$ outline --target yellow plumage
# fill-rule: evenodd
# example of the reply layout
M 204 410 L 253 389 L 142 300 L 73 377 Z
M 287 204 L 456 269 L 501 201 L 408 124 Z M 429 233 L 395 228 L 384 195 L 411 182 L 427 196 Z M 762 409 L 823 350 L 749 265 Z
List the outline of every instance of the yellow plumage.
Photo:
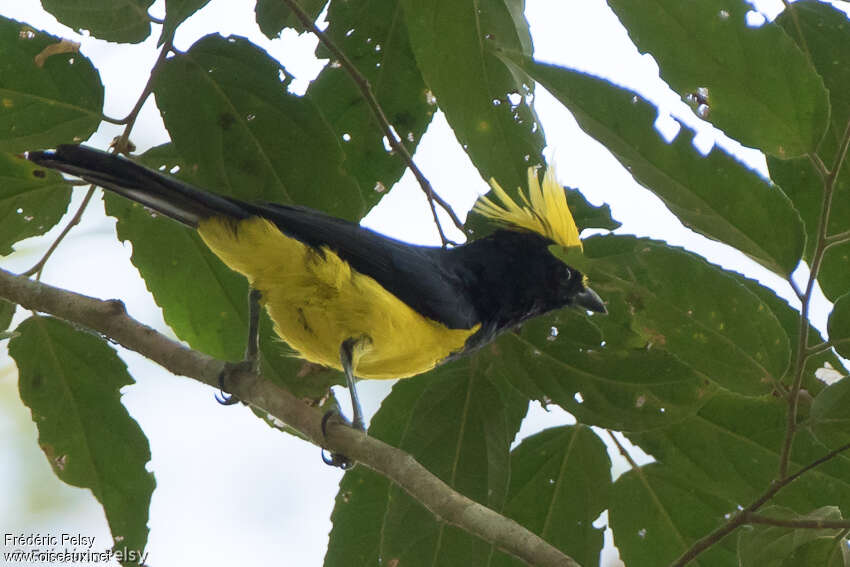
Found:
M 554 167 L 549 167 L 545 173 L 542 187 L 539 182 L 535 168 L 528 168 L 528 197 L 520 188 L 519 192 L 522 204 L 515 202 L 494 179 L 489 180 L 499 204 L 482 195 L 473 208 L 478 213 L 495 220 L 511 228 L 522 228 L 542 235 L 567 248 L 577 247 L 581 250 L 582 246 L 577 226 L 567 204 L 564 188 L 557 182 Z
M 201 222 L 197 230 L 210 249 L 232 269 L 246 276 L 253 288 L 261 291 L 261 299 L 275 325 L 275 330 L 302 358 L 341 370 L 339 346 L 349 338 L 358 339 L 354 354 L 354 369 L 358 378 L 375 379 L 403 378 L 430 370 L 440 361 L 463 348 L 466 341 L 481 325 L 468 329 L 450 329 L 438 322 L 427 319 L 390 293 L 371 277 L 357 272 L 329 248 L 323 246 L 321 254 L 311 247 L 285 235 L 270 221 L 257 217 L 236 221 L 213 217 Z

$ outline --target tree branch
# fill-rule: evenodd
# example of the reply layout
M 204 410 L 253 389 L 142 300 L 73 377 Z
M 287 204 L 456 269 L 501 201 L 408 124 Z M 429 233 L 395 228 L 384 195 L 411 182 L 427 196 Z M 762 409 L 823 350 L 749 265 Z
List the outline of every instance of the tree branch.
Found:
M 463 230 L 463 224 L 448 204 L 438 195 L 434 191 L 430 183 L 415 163 L 407 149 L 395 132 L 371 89 L 369 82 L 359 71 L 342 50 L 338 48 L 330 37 L 317 27 L 310 17 L 300 6 L 296 0 L 282 0 L 293 12 L 305 28 L 311 31 L 319 40 L 337 59 L 339 63 L 346 71 L 359 90 L 373 114 L 390 145 L 402 158 L 427 196 L 434 220 L 444 246 L 451 242 L 446 238 L 436 212 L 435 202 L 445 210 L 457 228 Z
M 799 325 L 796 364 L 793 384 L 787 396 L 788 409 L 786 423 L 786 432 L 782 447 L 778 470 L 778 478 L 783 479 L 787 474 L 793 442 L 797 426 L 797 413 L 799 393 L 802 386 L 806 360 L 805 354 L 808 343 L 809 317 L 809 307 L 814 287 L 828 244 L 827 235 L 832 203 L 836 181 L 850 147 L 850 121 L 848 121 L 831 170 L 823 177 L 824 172 L 820 172 L 823 179 L 823 199 L 816 232 L 817 240 L 812 257 L 807 285 L 801 301 L 801 311 Z
M 745 516 L 745 523 L 750 524 L 757 524 L 796 529 L 846 529 L 850 528 L 850 520 L 791 519 L 777 518 L 748 512 Z
M 331 424 L 325 437 L 321 429 L 322 414 L 298 399 L 288 391 L 259 376 L 243 373 L 236 376 L 229 390 L 240 400 L 263 411 L 296 429 L 315 444 L 346 455 L 393 481 L 443 521 L 461 528 L 529 564 L 537 566 L 580 567 L 578 563 L 521 525 L 470 499 L 457 492 L 427 470 L 410 455 L 349 427 Z M 216 388 L 225 363 L 173 341 L 128 316 L 121 301 L 115 300 L 104 301 L 36 282 L 0 269 L 0 296 L 31 310 L 47 313 L 88 328 L 108 337 L 124 347 L 139 353 L 175 374 L 189 377 Z

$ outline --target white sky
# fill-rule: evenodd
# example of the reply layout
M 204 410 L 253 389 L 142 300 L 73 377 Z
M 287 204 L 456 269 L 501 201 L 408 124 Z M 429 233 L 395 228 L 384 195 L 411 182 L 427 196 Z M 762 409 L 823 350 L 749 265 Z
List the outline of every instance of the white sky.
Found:
M 150 439 L 157 484 L 151 511 L 150 562 L 156 565 L 200 564 L 215 565 L 268 563 L 309 567 L 322 564 L 335 492 L 341 473 L 322 464 L 317 448 L 267 427 L 245 407 L 223 408 L 213 401 L 213 391 L 186 378 L 176 378 L 134 353 L 121 352 L 139 384 L 125 389 L 124 402 Z M 607 150 L 581 132 L 570 114 L 541 89 L 535 102 L 563 183 L 580 189 L 592 203 L 610 203 L 615 218 L 624 224 L 618 232 L 650 236 L 695 250 L 714 262 L 762 280 L 797 305 L 786 284 L 738 252 L 687 231 L 650 193 L 640 188 Z M 696 143 L 705 152 L 718 136 L 712 127 L 700 121 L 659 78 L 653 58 L 639 55 L 617 20 L 602 0 L 586 0 L 576 3 L 553 0 L 527 0 L 537 58 L 603 76 L 636 91 L 699 130 Z M 0 500 L 0 532 L 53 533 L 72 531 L 97 536 L 95 549 L 108 549 L 112 544 L 101 509 L 87 491 L 69 487 L 56 480 L 35 442 L 37 434 L 26 410 L 17 401 L 14 367 L 1 351 L 0 400 L 4 400 L 0 418 L 0 487 L 42 485 L 56 502 L 33 501 L 25 490 Z M 105 217 L 99 200 L 49 263 L 42 279 L 47 282 L 101 298 L 121 297 L 132 316 L 169 333 L 158 310 L 129 261 L 130 248 L 115 241 L 113 220 Z M 156 55 L 156 34 L 141 45 L 123 46 L 79 36 L 42 11 L 37 0 L 0 1 L 0 15 L 26 22 L 35 27 L 82 43 L 81 51 L 93 60 L 107 86 L 105 112 L 111 117 L 125 117 L 141 91 Z M 175 41 L 178 49 L 187 49 L 197 38 L 212 32 L 247 36 L 285 64 L 302 90 L 323 65 L 311 58 L 317 40 L 287 31 L 281 40 L 268 41 L 255 26 L 252 0 L 215 0 L 181 27 Z M 457 144 L 444 120 L 439 115 L 421 143 L 415 159 L 438 191 L 464 212 L 486 187 Z M 367 218 L 366 224 L 393 236 L 422 243 L 438 242 L 425 201 L 409 174 Z M 131 137 L 140 151 L 168 140 L 155 107 L 148 102 Z M 56 229 L 45 238 L 24 242 L 13 256 L 3 259 L 3 267 L 18 272 L 30 267 L 56 235 Z M 574 421 L 564 411 L 533 409 L 520 435 Z M 367 415 L 372 415 L 391 384 L 364 380 L 359 387 Z M 765 172 L 764 157 L 727 140 L 722 143 L 752 167 Z M 88 143 L 104 148 L 121 129 L 105 124 Z M 819 298 L 813 322 L 823 329 L 830 305 Z M 758 4 L 771 20 L 782 5 L 779 0 Z M 670 119 L 662 117 L 658 126 L 670 137 L 677 131 Z M 165 2 L 159 0 L 151 12 L 161 17 Z M 612 452 L 618 470 L 624 470 L 620 457 Z M 76 195 L 70 210 L 75 210 L 82 195 Z

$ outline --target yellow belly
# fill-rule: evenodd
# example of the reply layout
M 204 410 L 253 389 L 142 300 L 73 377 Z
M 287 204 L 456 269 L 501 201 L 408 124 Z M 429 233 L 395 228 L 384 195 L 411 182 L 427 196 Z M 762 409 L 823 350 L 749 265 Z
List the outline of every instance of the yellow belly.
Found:
M 323 249 L 324 254 L 282 233 L 269 221 L 257 217 L 234 223 L 213 218 L 202 222 L 198 230 L 205 243 L 232 269 L 246 276 L 253 287 L 262 293 L 262 302 L 274 323 L 277 334 L 293 348 L 299 356 L 312 362 L 340 369 L 340 345 L 348 338 L 360 339 L 360 345 L 355 352 L 355 375 L 361 378 L 374 379 L 404 378 L 428 371 L 451 354 L 462 349 L 467 339 L 479 329 L 479 324 L 470 329 L 450 329 L 438 322 L 425 318 L 385 289 L 373 278 L 357 272 L 328 248 Z

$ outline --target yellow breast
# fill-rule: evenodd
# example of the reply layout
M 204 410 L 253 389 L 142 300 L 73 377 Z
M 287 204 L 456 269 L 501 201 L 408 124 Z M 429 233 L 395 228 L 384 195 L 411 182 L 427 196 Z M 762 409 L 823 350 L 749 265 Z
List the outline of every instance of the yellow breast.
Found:
M 232 269 L 246 276 L 253 287 L 261 292 L 263 303 L 275 325 L 276 332 L 303 358 L 312 362 L 340 369 L 339 350 L 343 341 L 350 338 L 361 339 L 360 347 L 355 354 L 355 375 L 361 378 L 374 379 L 403 378 L 426 372 L 451 354 L 462 349 L 467 339 L 479 329 L 479 324 L 470 329 L 451 329 L 418 313 L 385 289 L 373 278 L 357 272 L 330 249 L 323 247 L 322 254 L 295 239 L 285 236 L 270 221 L 255 217 L 235 223 L 214 218 L 203 221 L 198 230 L 205 243 Z

